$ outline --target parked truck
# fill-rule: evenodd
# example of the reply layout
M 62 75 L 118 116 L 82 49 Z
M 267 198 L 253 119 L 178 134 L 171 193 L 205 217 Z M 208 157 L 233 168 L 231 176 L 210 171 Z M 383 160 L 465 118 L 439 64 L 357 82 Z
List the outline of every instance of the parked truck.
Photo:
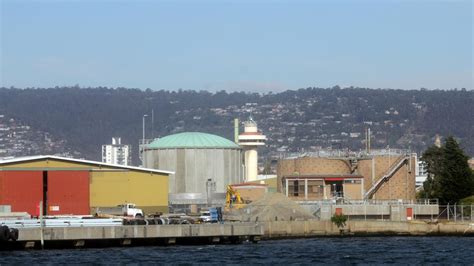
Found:
M 132 203 L 127 203 L 125 204 L 117 205 L 117 207 L 102 207 L 96 208 L 95 216 L 123 216 L 137 218 L 143 218 L 144 214 L 142 210 L 138 208 L 136 208 L 136 205 Z

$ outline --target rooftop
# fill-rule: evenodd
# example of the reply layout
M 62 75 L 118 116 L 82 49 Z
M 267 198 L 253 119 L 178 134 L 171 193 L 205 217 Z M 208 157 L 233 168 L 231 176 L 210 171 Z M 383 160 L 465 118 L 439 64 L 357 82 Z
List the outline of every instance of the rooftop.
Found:
M 210 148 L 233 149 L 240 149 L 239 145 L 225 138 L 215 135 L 206 133 L 196 132 L 184 132 L 180 133 L 171 135 L 158 139 L 147 145 L 147 149 L 160 149 L 183 148 Z
M 146 168 L 130 166 L 126 166 L 87 160 L 70 158 L 51 155 L 38 155 L 36 156 L 31 156 L 12 158 L 0 160 L 0 171 L 4 171 L 6 169 L 2 169 L 2 166 L 17 163 L 36 161 L 43 160 L 54 160 L 68 162 L 73 162 L 82 164 L 93 165 L 100 167 L 102 166 L 115 168 L 120 169 L 124 169 L 147 172 L 166 174 L 174 174 L 174 171 L 167 171 L 163 170 Z

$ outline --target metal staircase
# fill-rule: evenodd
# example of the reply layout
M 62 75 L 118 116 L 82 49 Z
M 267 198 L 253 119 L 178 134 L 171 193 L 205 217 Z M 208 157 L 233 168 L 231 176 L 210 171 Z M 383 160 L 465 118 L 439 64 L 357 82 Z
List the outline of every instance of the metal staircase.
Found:
M 401 167 L 409 161 L 410 157 L 408 154 L 407 154 L 402 157 L 396 162 L 393 165 L 386 174 L 375 182 L 371 187 L 365 194 L 364 198 L 366 199 L 370 199 L 381 186 L 381 185 L 389 180 Z

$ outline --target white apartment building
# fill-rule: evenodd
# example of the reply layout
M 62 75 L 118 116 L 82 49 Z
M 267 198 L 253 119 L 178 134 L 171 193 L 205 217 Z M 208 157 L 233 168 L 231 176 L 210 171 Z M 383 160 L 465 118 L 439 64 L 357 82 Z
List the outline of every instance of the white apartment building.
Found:
M 129 145 L 121 144 L 121 137 L 112 137 L 112 144 L 108 144 L 102 145 L 102 162 L 106 163 L 122 165 L 127 166 L 131 165 L 131 146 Z
M 425 162 L 420 158 L 422 157 L 418 157 L 417 160 L 416 168 L 415 169 L 416 187 L 421 189 L 423 186 L 423 184 L 426 180 L 428 175 L 427 170 L 427 166 Z

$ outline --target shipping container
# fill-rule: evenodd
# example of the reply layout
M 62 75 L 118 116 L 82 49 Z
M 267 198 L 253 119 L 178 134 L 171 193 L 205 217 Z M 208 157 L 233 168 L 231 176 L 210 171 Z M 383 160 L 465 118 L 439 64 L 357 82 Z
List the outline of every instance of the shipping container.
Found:
M 47 176 L 47 215 L 63 215 L 67 214 L 78 215 L 86 215 L 90 214 L 89 193 L 89 178 L 90 174 L 89 171 L 48 171 Z
M 31 215 L 35 216 L 38 215 L 38 207 L 40 202 L 43 198 L 43 171 L 0 171 L 0 205 L 11 205 L 11 212 L 27 212 Z

